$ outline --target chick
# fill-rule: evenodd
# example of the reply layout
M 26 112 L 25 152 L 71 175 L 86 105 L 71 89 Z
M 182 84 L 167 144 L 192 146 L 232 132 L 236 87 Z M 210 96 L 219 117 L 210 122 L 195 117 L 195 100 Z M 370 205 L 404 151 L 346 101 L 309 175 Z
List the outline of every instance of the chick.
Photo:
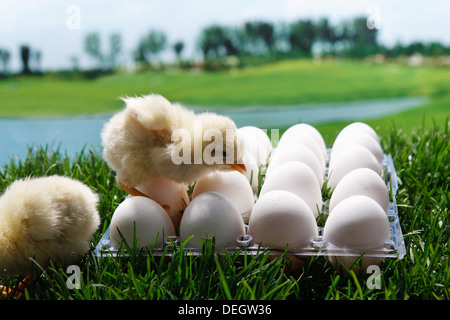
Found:
M 34 259 L 38 264 L 45 267 L 51 262 L 71 264 L 77 263 L 81 257 L 85 255 L 89 248 L 89 239 L 98 228 L 100 221 L 97 209 L 98 199 L 97 195 L 81 182 L 66 177 L 56 176 L 36 178 L 14 181 L 0 198 L 0 273 L 8 275 L 31 275 L 32 264 L 30 258 Z
M 235 124 L 230 118 L 211 113 L 196 114 L 192 111 L 177 104 L 173 104 L 160 95 L 152 94 L 146 96 L 122 99 L 126 105 L 125 109 L 115 115 L 105 125 L 101 134 L 104 158 L 112 169 L 116 171 L 118 184 L 128 193 L 132 195 L 144 195 L 135 188 L 156 178 L 163 178 L 182 183 L 192 183 L 198 178 L 215 170 L 236 170 L 244 174 L 246 169 L 242 159 L 244 153 L 242 140 L 239 136 Z

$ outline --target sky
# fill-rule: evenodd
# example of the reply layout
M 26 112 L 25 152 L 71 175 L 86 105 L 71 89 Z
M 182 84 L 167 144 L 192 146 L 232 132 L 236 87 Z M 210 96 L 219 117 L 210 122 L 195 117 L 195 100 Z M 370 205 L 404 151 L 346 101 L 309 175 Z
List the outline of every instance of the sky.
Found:
M 239 25 L 246 21 L 263 19 L 277 23 L 288 23 L 298 19 L 327 17 L 333 24 L 357 16 L 365 16 L 374 20 L 379 31 L 379 42 L 391 47 L 398 41 L 405 44 L 415 41 L 438 41 L 450 46 L 450 0 L 429 0 L 425 1 L 409 0 L 241 0 L 214 1 L 210 0 L 130 0 L 126 1 L 88 0 L 0 0 L 0 47 L 11 52 L 11 69 L 16 70 L 20 68 L 19 51 L 20 44 L 28 44 L 31 48 L 41 52 L 41 69 L 52 70 L 72 67 L 71 57 L 77 57 L 81 66 L 89 66 L 93 62 L 83 51 L 83 39 L 89 32 L 99 32 L 104 50 L 108 50 L 108 37 L 117 31 L 122 37 L 123 50 L 122 61 L 129 60 L 139 40 L 145 33 L 155 29 L 163 31 L 167 35 L 169 44 L 182 40 L 186 45 L 182 55 L 188 59 L 196 56 L 195 42 L 202 29 L 212 24 Z

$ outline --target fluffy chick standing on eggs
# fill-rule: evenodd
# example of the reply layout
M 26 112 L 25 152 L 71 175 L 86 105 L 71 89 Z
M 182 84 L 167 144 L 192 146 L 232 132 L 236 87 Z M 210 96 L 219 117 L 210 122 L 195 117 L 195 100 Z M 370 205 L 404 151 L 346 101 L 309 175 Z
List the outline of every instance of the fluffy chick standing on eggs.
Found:
M 214 170 L 236 170 L 244 174 L 246 169 L 242 159 L 244 153 L 242 140 L 238 135 L 235 123 L 230 118 L 211 113 L 205 113 L 197 114 L 177 104 L 173 104 L 160 95 L 151 94 L 146 96 L 122 99 L 126 104 L 126 108 L 112 117 L 110 121 L 105 125 L 101 135 L 104 149 L 103 154 L 104 158 L 117 175 L 117 180 L 122 189 L 132 195 L 146 196 L 138 191 L 136 187 L 156 178 L 164 178 L 183 183 L 192 183 L 198 178 Z M 210 156 L 205 158 L 205 154 Z M 207 161 L 212 159 L 216 161 Z

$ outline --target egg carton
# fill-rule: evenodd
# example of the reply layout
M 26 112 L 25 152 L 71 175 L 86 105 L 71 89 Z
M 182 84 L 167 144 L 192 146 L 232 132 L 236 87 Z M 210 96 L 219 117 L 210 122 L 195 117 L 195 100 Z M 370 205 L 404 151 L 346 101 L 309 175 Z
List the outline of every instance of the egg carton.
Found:
M 382 162 L 383 168 L 382 176 L 386 184 L 387 189 L 390 194 L 390 208 L 387 213 L 388 220 L 390 225 L 391 233 L 390 238 L 385 240 L 384 247 L 374 250 L 342 248 L 331 243 L 323 236 L 323 228 L 318 226 L 318 235 L 310 238 L 309 245 L 301 248 L 290 248 L 284 249 L 267 247 L 263 247 L 256 243 L 247 232 L 237 237 L 235 246 L 227 246 L 227 248 L 217 248 L 217 250 L 223 250 L 223 252 L 234 252 L 239 251 L 239 254 L 257 254 L 267 250 L 273 255 L 279 255 L 285 252 L 291 256 L 305 257 L 310 256 L 345 256 L 358 257 L 362 255 L 366 257 L 387 258 L 394 258 L 403 259 L 406 253 L 406 249 L 398 215 L 396 196 L 398 188 L 398 178 L 391 155 L 385 155 Z M 94 253 L 97 257 L 108 256 L 118 257 L 119 253 L 118 248 L 112 247 L 110 239 L 110 225 L 107 229 L 95 248 Z M 163 247 L 156 247 L 152 249 L 152 256 L 170 256 L 172 250 L 180 244 L 180 238 L 173 236 L 165 237 Z M 193 255 L 197 255 L 201 254 L 201 249 L 197 248 L 189 247 L 187 242 L 187 245 L 183 247 L 187 254 Z M 329 210 L 326 202 L 320 215 L 327 215 Z

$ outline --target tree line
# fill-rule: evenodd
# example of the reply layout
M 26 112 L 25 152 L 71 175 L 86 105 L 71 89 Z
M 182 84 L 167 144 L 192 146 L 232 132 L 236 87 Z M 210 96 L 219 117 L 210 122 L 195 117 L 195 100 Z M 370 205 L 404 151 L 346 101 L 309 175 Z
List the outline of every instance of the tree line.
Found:
M 232 60 L 235 66 L 241 66 L 290 58 L 312 57 L 318 55 L 324 57 L 365 58 L 372 55 L 379 54 L 391 58 L 418 53 L 429 56 L 450 55 L 450 47 L 438 42 L 425 43 L 421 42 L 414 42 L 406 45 L 399 43 L 389 48 L 378 42 L 378 30 L 369 25 L 366 17 L 356 17 L 333 24 L 326 18 L 314 19 L 299 19 L 290 23 L 275 23 L 264 20 L 248 21 L 236 26 L 227 26 L 216 24 L 206 27 L 202 30 L 197 38 L 196 47 L 203 59 L 203 67 L 207 69 L 225 68 Z M 151 30 L 140 38 L 132 54 L 132 58 L 138 67 L 145 70 L 154 67 L 163 51 L 172 50 L 179 66 L 191 67 L 192 63 L 181 57 L 186 44 L 181 40 L 170 44 L 165 33 L 159 30 Z M 85 53 L 90 57 L 94 64 L 93 70 L 97 72 L 110 72 L 120 66 L 120 58 L 123 54 L 122 38 L 119 32 L 109 35 L 109 50 L 102 49 L 102 40 L 99 33 L 93 32 L 85 36 L 83 45 Z M 41 55 L 40 51 L 35 50 L 23 44 L 20 48 L 20 57 L 22 64 L 22 74 L 30 74 L 37 71 L 40 63 Z M 7 50 L 0 48 L 0 61 L 1 65 L 0 74 L 8 74 L 8 66 L 11 56 Z M 80 71 L 78 57 L 72 57 L 73 71 Z M 35 67 L 33 71 L 30 67 L 31 61 Z M 237 59 L 228 59 L 232 57 Z
M 345 20 L 333 25 L 327 18 L 314 19 L 300 19 L 289 24 L 283 23 L 277 24 L 267 21 L 250 21 L 238 26 L 230 26 L 212 25 L 202 30 L 199 36 L 197 45 L 201 52 L 205 62 L 216 62 L 232 56 L 238 57 L 240 61 L 254 63 L 258 61 L 277 60 L 285 58 L 311 57 L 315 56 L 328 57 L 338 57 L 360 59 L 379 54 L 383 55 L 389 58 L 395 58 L 417 54 L 432 56 L 450 55 L 450 47 L 438 42 L 414 42 L 407 44 L 402 44 L 398 41 L 393 47 L 388 47 L 380 43 L 378 39 L 378 30 L 368 23 L 367 17 L 357 17 Z
M 40 50 L 31 49 L 28 45 L 21 45 L 19 48 L 19 54 L 22 65 L 22 69 L 21 73 L 25 75 L 29 75 L 33 73 L 32 69 L 33 70 L 40 70 L 41 54 Z M 0 48 L 0 77 L 10 74 L 9 66 L 11 55 L 9 51 L 5 49 Z

